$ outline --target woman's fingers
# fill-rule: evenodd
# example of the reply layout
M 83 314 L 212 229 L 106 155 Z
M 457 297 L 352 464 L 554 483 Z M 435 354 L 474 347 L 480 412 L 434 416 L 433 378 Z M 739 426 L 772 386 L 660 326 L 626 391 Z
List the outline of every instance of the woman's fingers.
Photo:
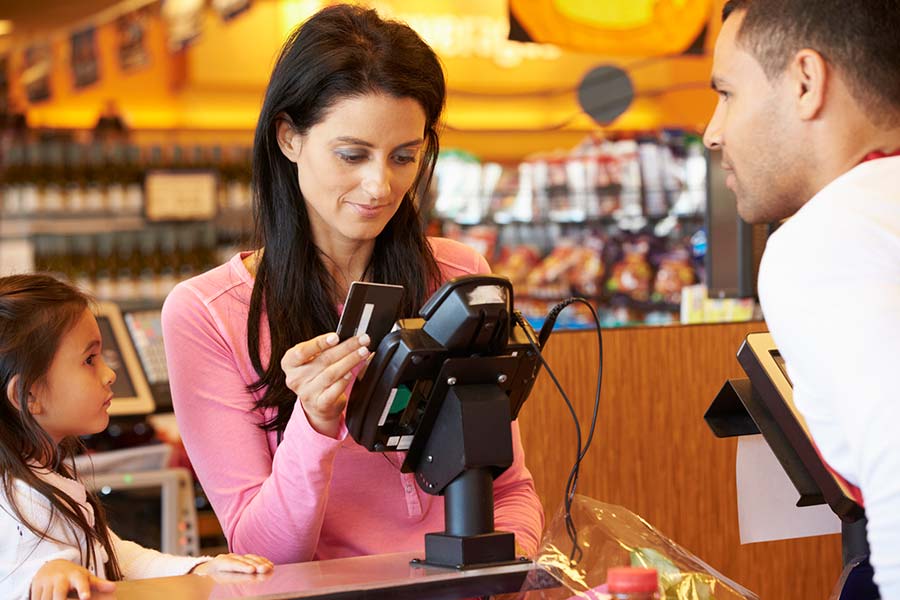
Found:
M 360 346 L 356 350 L 349 353 L 338 359 L 323 370 L 313 379 L 311 383 L 326 388 L 336 382 L 341 381 L 346 385 L 352 375 L 352 369 L 356 367 L 359 363 L 364 361 L 371 354 L 365 346 Z
M 218 556 L 209 564 L 210 572 L 264 573 L 272 570 L 273 564 L 266 558 L 255 555 L 224 554 Z
M 363 347 L 369 342 L 367 334 L 347 340 L 339 345 L 320 352 L 313 359 L 301 364 L 292 361 L 292 350 L 288 351 L 282 361 L 282 367 L 285 373 L 286 385 L 299 396 L 306 398 L 315 396 L 316 379 L 324 375 L 325 379 L 318 382 L 319 387 L 330 385 L 336 371 L 340 371 L 338 377 L 344 377 L 364 356 L 358 353 L 363 349 L 368 357 L 368 351 Z M 303 344 L 311 343 L 320 338 L 315 338 Z M 336 369 L 331 368 L 336 365 L 342 365 Z
M 283 370 L 287 370 L 307 363 L 314 359 L 323 352 L 336 345 L 339 340 L 336 333 L 331 332 L 316 337 L 298 344 L 289 349 L 282 358 L 281 365 Z
M 328 349 L 322 352 L 316 361 L 326 365 L 330 365 L 368 345 L 370 341 L 368 334 L 364 334 L 346 340 L 337 346 Z

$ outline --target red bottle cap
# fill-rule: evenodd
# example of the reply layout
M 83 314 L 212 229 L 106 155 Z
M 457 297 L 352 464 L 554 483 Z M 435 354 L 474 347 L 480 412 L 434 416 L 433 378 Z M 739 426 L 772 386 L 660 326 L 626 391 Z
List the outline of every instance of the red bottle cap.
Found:
M 633 567 L 618 567 L 608 569 L 607 584 L 609 592 L 614 593 L 651 593 L 658 591 L 658 580 L 657 571 L 653 569 Z

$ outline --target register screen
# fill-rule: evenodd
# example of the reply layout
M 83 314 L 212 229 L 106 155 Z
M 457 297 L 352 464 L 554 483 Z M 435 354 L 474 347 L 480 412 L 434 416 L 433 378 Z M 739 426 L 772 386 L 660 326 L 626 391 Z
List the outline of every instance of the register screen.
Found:
M 101 335 L 103 346 L 102 356 L 105 362 L 116 374 L 116 380 L 112 387 L 112 392 L 116 398 L 135 398 L 137 394 L 125 364 L 123 360 L 118 342 L 110 322 L 106 316 L 98 315 L 97 320 Z

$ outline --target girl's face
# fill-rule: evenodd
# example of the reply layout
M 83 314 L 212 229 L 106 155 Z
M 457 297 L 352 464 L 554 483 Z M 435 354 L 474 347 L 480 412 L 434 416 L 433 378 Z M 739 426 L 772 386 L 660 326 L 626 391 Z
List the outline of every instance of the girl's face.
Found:
M 303 135 L 296 133 L 286 121 L 279 124 L 279 140 L 283 153 L 297 165 L 300 188 L 306 203 L 316 245 L 329 255 L 352 251 L 372 242 L 394 215 L 417 174 L 423 146 L 426 117 L 420 104 L 411 98 L 397 98 L 383 94 L 370 94 L 339 100 L 327 113 L 324 119 Z
M 115 372 L 107 366 L 102 357 L 102 338 L 95 318 L 90 309 L 86 309 L 76 324 L 63 338 L 44 379 L 32 387 L 32 396 L 29 400 L 32 413 L 39 424 L 57 444 L 65 437 L 93 434 L 105 429 L 109 420 L 107 412 L 113 396 L 111 387 L 116 378 Z

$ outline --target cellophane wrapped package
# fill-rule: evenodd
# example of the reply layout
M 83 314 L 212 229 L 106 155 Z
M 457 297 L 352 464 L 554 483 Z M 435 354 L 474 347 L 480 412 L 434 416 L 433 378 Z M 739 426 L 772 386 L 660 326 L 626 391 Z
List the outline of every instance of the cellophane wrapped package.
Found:
M 603 600 L 609 598 L 605 591 L 606 572 L 611 567 L 632 566 L 656 569 L 659 577 L 659 596 L 661 600 L 758 600 L 758 596 L 727 578 L 661 533 L 641 517 L 622 507 L 605 503 L 576 494 L 571 505 L 571 521 L 567 521 L 564 509 L 560 510 L 548 526 L 535 561 L 540 568 L 528 577 L 518 597 L 530 600 L 547 600 L 580 599 Z M 574 550 L 571 532 L 575 533 L 578 549 Z

